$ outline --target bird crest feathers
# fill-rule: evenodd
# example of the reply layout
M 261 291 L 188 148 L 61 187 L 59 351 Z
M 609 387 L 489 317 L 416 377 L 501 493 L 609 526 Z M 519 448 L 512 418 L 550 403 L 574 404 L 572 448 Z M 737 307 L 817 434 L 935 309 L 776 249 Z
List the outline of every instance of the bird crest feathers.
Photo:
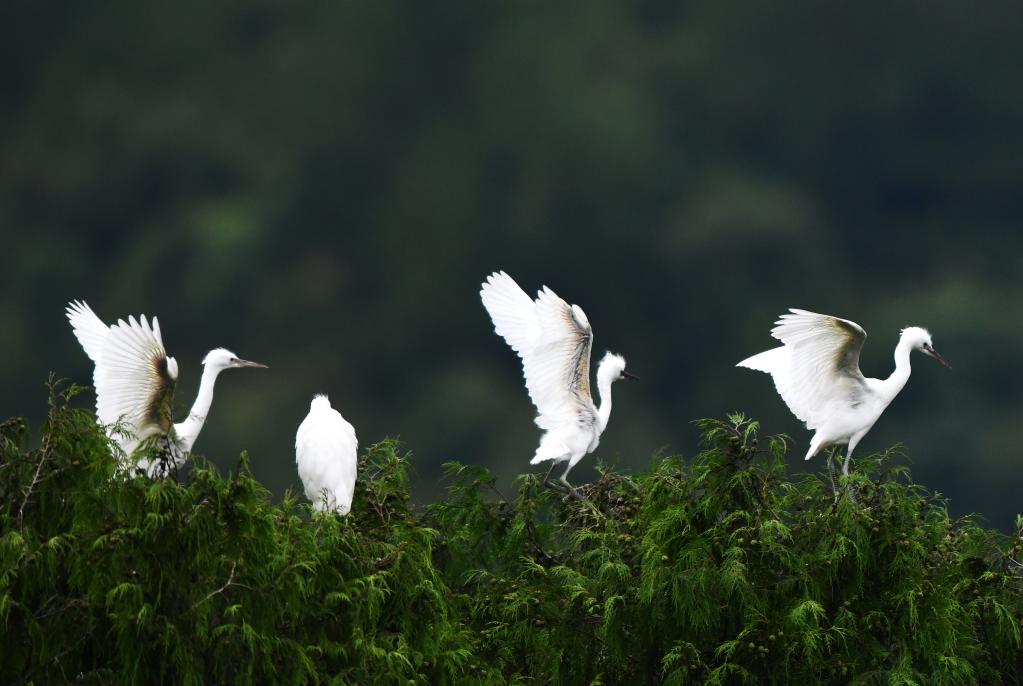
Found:
M 599 369 L 607 368 L 615 370 L 616 375 L 626 368 L 626 362 L 623 356 L 607 351 L 599 363 Z
M 915 326 L 909 326 L 900 330 L 900 336 L 911 335 L 917 335 L 928 340 L 932 337 L 930 333 L 926 328 Z

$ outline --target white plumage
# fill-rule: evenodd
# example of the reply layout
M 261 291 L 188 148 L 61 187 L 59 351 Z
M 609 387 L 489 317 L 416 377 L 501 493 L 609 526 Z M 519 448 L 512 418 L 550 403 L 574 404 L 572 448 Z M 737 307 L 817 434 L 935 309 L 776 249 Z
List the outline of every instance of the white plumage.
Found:
M 357 439 L 353 426 L 331 407 L 328 397 L 322 394 L 315 396 L 310 405 L 310 411 L 299 427 L 296 436 L 296 462 L 305 492 L 316 510 L 338 511 L 343 516 L 350 511 L 357 475 Z
M 607 424 L 611 409 L 611 384 L 619 379 L 635 377 L 625 371 L 625 359 L 608 352 L 597 367 L 597 383 L 601 404 L 598 410 L 591 397 L 589 372 L 593 335 L 587 317 L 578 305 L 569 305 L 544 285 L 534 302 L 509 275 L 502 271 L 490 275 L 482 286 L 480 297 L 494 324 L 495 330 L 521 358 L 527 390 L 538 412 L 535 422 L 545 432 L 530 464 L 546 461 L 569 463 L 559 481 L 576 497 L 581 497 L 567 481 L 567 474 L 581 458 L 595 449 Z
M 239 359 L 231 352 L 221 348 L 210 351 L 203 361 L 204 370 L 197 398 L 186 420 L 172 425 L 171 415 L 173 392 L 178 376 L 178 362 L 166 354 L 158 320 L 153 316 L 151 324 L 144 315 L 106 326 L 85 302 L 73 301 L 66 307 L 66 315 L 80 344 L 95 365 L 93 379 L 97 397 L 96 412 L 98 421 L 108 429 L 112 438 L 129 457 L 141 443 L 156 436 L 165 436 L 169 439 L 163 456 L 157 460 L 139 459 L 135 464 L 152 477 L 165 475 L 169 469 L 179 467 L 186 459 L 204 423 L 212 401 L 214 384 L 220 372 L 232 367 L 266 367 L 261 364 Z
M 792 308 L 778 320 L 771 334 L 784 345 L 745 359 L 737 365 L 771 374 L 778 392 L 795 416 L 815 432 L 805 459 L 810 459 L 826 446 L 848 445 L 842 472 L 848 474 L 850 456 L 857 445 L 908 381 L 911 372 L 910 354 L 915 348 L 934 358 L 947 367 L 948 363 L 933 349 L 930 333 L 919 327 L 910 327 L 903 330 L 895 352 L 896 369 L 887 379 L 865 378 L 859 367 L 859 356 L 867 333 L 853 321 Z

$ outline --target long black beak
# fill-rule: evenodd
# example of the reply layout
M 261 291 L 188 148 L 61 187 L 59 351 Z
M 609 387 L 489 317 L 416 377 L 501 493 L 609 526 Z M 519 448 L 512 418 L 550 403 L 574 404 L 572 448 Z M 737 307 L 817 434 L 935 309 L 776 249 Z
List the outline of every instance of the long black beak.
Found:
M 268 366 L 260 363 L 242 359 L 238 359 L 236 363 L 237 367 L 263 368 L 268 368 Z
M 622 373 L 622 377 L 627 380 L 640 380 L 639 377 L 628 372 L 623 370 Z
M 951 366 L 937 351 L 931 348 L 925 351 L 925 352 L 940 363 L 947 368 L 951 369 Z

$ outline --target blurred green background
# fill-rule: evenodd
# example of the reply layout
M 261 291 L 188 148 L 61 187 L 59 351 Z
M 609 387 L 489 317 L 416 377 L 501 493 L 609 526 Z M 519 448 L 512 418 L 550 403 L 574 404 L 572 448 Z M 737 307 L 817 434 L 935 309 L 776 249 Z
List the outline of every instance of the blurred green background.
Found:
M 915 355 L 911 382 L 861 444 L 863 453 L 905 442 L 916 479 L 950 496 L 955 513 L 982 512 L 992 525 L 1007 528 L 1019 508 L 1023 321 L 1023 192 L 1023 6 L 1018 3 L 624 2 L 373 2 L 4 3 L 0 8 L 0 415 L 44 416 L 47 372 L 89 384 L 92 368 L 63 317 L 65 302 L 82 297 L 108 322 L 132 313 L 157 314 L 182 374 L 176 401 L 183 413 L 192 401 L 205 351 L 222 345 L 271 369 L 225 373 L 196 449 L 226 467 L 248 448 L 256 475 L 276 493 L 297 485 L 292 440 L 314 392 L 327 392 L 366 444 L 398 434 L 414 452 L 419 496 L 433 499 L 445 460 L 486 464 L 507 488 L 525 470 L 539 437 L 516 357 L 493 332 L 476 294 L 482 279 L 494 269 L 507 269 L 530 293 L 544 283 L 584 308 L 595 328 L 595 356 L 610 348 L 625 355 L 641 383 L 616 386 L 615 410 L 598 455 L 640 469 L 658 449 L 692 454 L 697 448 L 692 419 L 740 409 L 794 438 L 794 467 L 821 470 L 824 462 L 801 463 L 809 435 L 783 406 L 767 376 L 732 366 L 740 359 L 773 346 L 769 331 L 776 316 L 792 305 L 852 318 L 869 332 L 861 363 L 867 376 L 887 376 L 900 327 L 926 325 L 953 371 Z M 590 458 L 572 473 L 580 484 L 594 476 Z

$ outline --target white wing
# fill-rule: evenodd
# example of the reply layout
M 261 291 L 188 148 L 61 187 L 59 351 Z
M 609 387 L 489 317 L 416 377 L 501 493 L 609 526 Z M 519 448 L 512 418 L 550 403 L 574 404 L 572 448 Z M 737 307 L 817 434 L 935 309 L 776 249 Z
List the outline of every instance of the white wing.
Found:
M 500 272 L 490 276 L 481 291 L 481 298 L 495 325 L 495 329 L 522 358 L 527 390 L 538 411 L 537 424 L 541 429 L 550 430 L 568 423 L 590 423 L 595 421 L 596 415 L 590 391 L 589 368 L 593 332 L 584 313 L 578 306 L 570 306 L 545 285 L 536 301 L 532 301 L 506 273 Z
M 98 317 L 84 301 L 73 301 L 66 306 L 66 315 L 73 329 L 74 334 L 90 359 L 96 364 L 101 360 L 104 344 L 110 329 Z
M 501 271 L 490 275 L 482 286 L 480 293 L 481 299 L 493 322 L 497 333 L 521 356 L 530 351 L 540 340 L 542 333 L 534 302 L 507 273 Z
M 307 496 L 318 511 L 324 509 L 324 490 L 326 490 L 327 509 L 336 509 L 343 515 L 350 511 L 357 474 L 357 440 L 354 428 L 336 411 L 329 406 L 319 406 L 315 400 L 313 408 L 299 427 L 296 436 L 296 464 Z
M 783 346 L 751 357 L 736 365 L 770 373 L 780 394 L 792 412 L 811 429 L 815 429 L 825 422 L 837 408 L 857 403 L 866 391 L 866 383 L 859 367 L 859 356 L 867 333 L 857 324 L 848 320 L 792 308 L 789 314 L 782 315 L 772 332 L 773 336 L 783 342 Z
M 171 427 L 171 402 L 176 373 L 176 363 L 166 355 L 157 318 L 153 318 L 152 327 L 143 315 L 138 322 L 132 316 L 127 323 L 121 320 L 111 327 L 104 344 L 101 358 L 97 363 L 94 378 L 97 396 L 97 417 L 102 424 L 122 423 L 132 430 L 136 439 L 141 440 L 153 435 L 169 431 Z

